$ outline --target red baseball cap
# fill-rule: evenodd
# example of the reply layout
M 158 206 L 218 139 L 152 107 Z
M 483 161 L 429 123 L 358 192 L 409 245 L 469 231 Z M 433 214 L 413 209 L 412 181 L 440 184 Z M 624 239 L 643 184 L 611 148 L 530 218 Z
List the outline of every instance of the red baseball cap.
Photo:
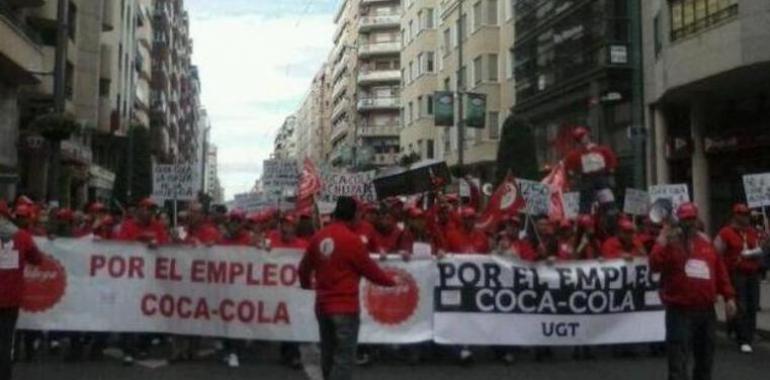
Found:
M 65 221 L 72 221 L 74 218 L 74 214 L 72 210 L 68 208 L 62 208 L 57 211 L 55 215 L 58 220 Z
M 101 212 L 106 210 L 106 206 L 102 203 L 97 201 L 97 202 L 92 203 L 88 208 L 88 212 L 91 213 L 96 213 Z
M 572 135 L 574 139 L 578 141 L 583 139 L 585 136 L 589 134 L 589 130 L 586 127 L 582 126 L 577 126 L 579 127 L 575 127 L 572 131 Z
M 636 226 L 634 224 L 630 219 L 626 218 L 620 218 L 618 222 L 618 226 L 621 231 L 632 232 L 636 230 Z
M 583 228 L 591 228 L 595 227 L 595 222 L 593 216 L 588 214 L 583 214 L 579 216 L 578 221 L 578 225 Z
M 691 202 L 682 204 L 677 210 L 676 213 L 678 219 L 683 220 L 690 220 L 698 218 L 698 206 Z
M 422 218 L 424 217 L 424 213 L 423 210 L 417 207 L 412 207 L 408 209 L 408 216 L 411 218 L 417 219 Z
M 17 218 L 21 217 L 25 217 L 27 218 L 32 217 L 33 212 L 32 208 L 28 205 L 23 203 L 16 206 L 14 212 L 14 216 Z
M 745 204 L 743 203 L 738 203 L 734 205 L 733 204 L 732 210 L 733 214 L 736 214 L 749 215 L 751 212 L 750 208 Z
M 290 224 L 294 224 L 297 222 L 297 218 L 293 215 L 291 214 L 284 214 L 280 219 L 281 222 L 285 222 Z

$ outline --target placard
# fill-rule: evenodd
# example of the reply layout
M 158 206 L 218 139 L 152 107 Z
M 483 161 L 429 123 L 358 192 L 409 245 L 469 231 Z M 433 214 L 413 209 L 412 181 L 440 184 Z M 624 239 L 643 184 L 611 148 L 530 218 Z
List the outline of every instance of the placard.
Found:
M 624 213 L 630 215 L 645 216 L 649 213 L 650 199 L 649 194 L 645 191 L 631 188 L 627 188 L 625 193 L 624 202 Z

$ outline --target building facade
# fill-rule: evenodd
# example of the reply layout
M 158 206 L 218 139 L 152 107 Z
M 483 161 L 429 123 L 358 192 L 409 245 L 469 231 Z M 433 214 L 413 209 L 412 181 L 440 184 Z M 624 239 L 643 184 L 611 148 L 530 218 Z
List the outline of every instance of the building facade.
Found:
M 446 160 L 451 167 L 457 165 L 459 160 L 459 139 L 457 125 L 449 127 L 436 127 L 433 122 L 434 91 L 455 91 L 456 115 L 459 107 L 457 94 L 478 93 L 486 96 L 485 125 L 481 128 L 465 128 L 463 155 L 463 166 L 466 171 L 482 178 L 493 178 L 500 128 L 513 102 L 513 84 L 509 69 L 510 47 L 513 43 L 512 0 L 494 0 L 413 0 L 406 2 L 402 24 L 402 38 L 404 46 L 402 53 L 402 115 L 401 148 L 404 154 L 416 153 L 422 158 L 437 158 Z
M 286 118 L 277 133 L 274 142 L 273 158 L 283 160 L 297 159 L 298 152 L 297 149 L 297 118 L 294 114 Z
M 324 162 L 328 159 L 329 143 L 328 135 L 329 127 L 328 111 L 326 112 L 328 103 L 327 84 L 327 66 L 323 64 L 321 68 L 313 79 L 309 90 L 295 115 L 296 119 L 296 145 L 297 158 L 301 163 L 306 157 L 315 162 Z
M 396 162 L 399 155 L 400 61 L 401 44 L 399 34 L 401 11 L 400 0 L 344 0 L 335 18 L 337 28 L 333 36 L 334 46 L 328 60 L 328 64 L 331 71 L 330 122 L 330 162 L 336 166 L 371 167 L 390 165 Z
M 224 202 L 224 190 L 221 185 L 218 175 L 218 153 L 217 146 L 213 144 L 208 144 L 208 148 L 206 154 L 207 155 L 204 176 L 204 192 L 211 197 L 213 203 L 220 204 Z
M 543 168 L 553 164 L 562 158 L 571 141 L 569 137 L 570 130 L 579 124 L 590 127 L 595 140 L 613 147 L 619 155 L 618 189 L 633 186 L 634 162 L 634 146 L 628 137 L 631 125 L 639 124 L 640 107 L 635 107 L 640 101 L 639 86 L 634 87 L 634 75 L 639 75 L 632 65 L 639 45 L 634 43 L 631 19 L 638 16 L 639 3 L 633 0 L 585 0 L 563 3 L 555 1 L 521 0 L 516 2 L 514 11 L 516 40 L 514 46 L 515 107 L 513 111 L 515 115 L 533 126 L 538 162 Z
M 727 217 L 731 203 L 743 200 L 742 175 L 766 172 L 770 164 L 770 156 L 766 153 L 770 138 L 767 128 L 770 118 L 770 3 L 762 0 L 682 1 L 643 1 L 642 7 L 646 120 L 647 131 L 652 142 L 647 153 L 649 183 L 689 183 L 695 201 L 699 204 L 704 222 L 712 230 Z

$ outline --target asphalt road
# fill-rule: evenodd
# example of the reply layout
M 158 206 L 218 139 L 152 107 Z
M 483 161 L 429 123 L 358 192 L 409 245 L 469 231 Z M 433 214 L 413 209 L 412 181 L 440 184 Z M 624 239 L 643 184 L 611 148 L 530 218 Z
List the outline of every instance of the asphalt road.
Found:
M 601 352 L 595 361 L 575 361 L 571 359 L 569 349 L 556 350 L 556 357 L 546 362 L 535 362 L 530 353 L 521 353 L 513 365 L 504 365 L 496 361 L 488 350 L 481 352 L 475 364 L 468 368 L 459 367 L 440 355 L 426 363 L 410 367 L 391 353 L 382 354 L 378 361 L 369 367 L 357 369 L 355 379 L 368 380 L 390 379 L 411 380 L 528 379 L 568 380 L 589 379 L 612 379 L 635 380 L 666 379 L 665 359 L 645 355 L 634 358 L 614 358 L 607 352 Z M 57 358 L 17 364 L 14 380 L 40 380 L 44 379 L 67 380 L 126 380 L 130 379 L 153 380 L 204 380 L 223 379 L 240 380 L 269 379 L 306 380 L 310 377 L 306 371 L 288 369 L 277 364 L 277 347 L 273 345 L 260 345 L 249 349 L 239 369 L 226 368 L 215 356 L 195 362 L 174 364 L 152 369 L 141 366 L 123 367 L 117 360 L 108 358 L 98 362 L 66 363 Z M 750 356 L 739 354 L 734 346 L 722 340 L 716 358 L 714 379 L 739 379 L 744 380 L 767 379 L 770 372 L 770 345 L 767 341 L 759 344 L 755 353 Z M 315 369 L 310 365 L 310 373 Z

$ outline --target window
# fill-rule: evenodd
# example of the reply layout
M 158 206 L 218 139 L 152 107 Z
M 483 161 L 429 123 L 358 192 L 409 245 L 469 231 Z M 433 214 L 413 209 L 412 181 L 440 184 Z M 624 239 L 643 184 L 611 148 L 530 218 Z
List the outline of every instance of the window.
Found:
M 414 40 L 416 34 L 413 20 L 410 20 L 409 23 L 409 42 L 413 41 L 413 38 Z
M 443 52 L 444 56 L 448 55 L 450 51 L 450 47 L 452 43 L 451 38 L 451 28 L 448 28 L 444 30 L 443 37 L 444 39 L 442 49 L 443 47 Z
M 434 58 L 434 52 L 425 52 L 419 54 L 418 57 L 420 64 L 420 74 L 429 73 L 435 73 Z
M 408 111 L 407 120 L 407 124 L 411 124 L 414 119 L 414 111 L 413 102 L 409 102 L 408 105 Z
M 671 40 L 674 41 L 699 32 L 706 29 L 737 16 L 738 12 L 738 0 L 670 0 L 671 24 Z
M 473 64 L 474 84 L 477 85 L 481 83 L 482 79 L 482 58 L 483 57 L 479 56 L 474 59 Z
M 499 120 L 499 112 L 488 112 L 487 122 L 487 126 L 489 133 L 489 139 L 499 139 L 499 127 L 500 129 Z
M 514 51 L 509 49 L 508 54 L 508 59 L 506 73 L 507 79 L 512 79 L 514 74 L 515 68 L 515 58 Z
M 434 141 L 431 139 L 427 140 L 426 141 L 426 158 L 429 159 L 433 159 L 434 157 Z
M 480 1 L 473 5 L 473 18 L 474 26 L 473 24 L 474 31 L 479 29 L 481 27 L 483 14 L 482 13 L 482 2 Z
M 461 29 L 460 35 L 464 40 L 469 34 L 469 30 L 467 20 L 467 14 L 463 14 L 461 17 L 460 22 L 460 31 Z
M 654 24 L 653 29 L 654 27 L 654 45 L 655 57 L 658 57 L 662 48 L 662 37 L 660 27 L 661 27 L 660 22 L 660 13 L 658 12 L 654 18 L 653 22 Z
M 432 8 L 425 8 L 423 14 L 423 28 L 426 29 L 434 29 L 435 25 L 435 16 L 434 9 Z
M 429 115 L 433 115 L 433 105 L 434 107 L 433 100 L 433 95 L 426 95 L 426 114 Z
M 423 102 L 423 98 L 422 96 L 418 96 L 417 99 L 417 117 L 420 118 L 424 116 Z
M 464 88 L 468 83 L 467 66 L 463 66 L 460 71 L 459 74 L 460 79 L 459 81 L 462 85 Z
M 75 41 L 77 29 L 77 8 L 71 1 L 69 4 L 67 24 L 68 24 L 67 29 L 70 40 Z
M 487 0 L 487 16 L 486 23 L 489 25 L 498 25 L 498 4 L 497 0 Z
M 488 80 L 492 82 L 494 82 L 498 81 L 498 55 L 496 54 L 490 54 L 488 57 Z

